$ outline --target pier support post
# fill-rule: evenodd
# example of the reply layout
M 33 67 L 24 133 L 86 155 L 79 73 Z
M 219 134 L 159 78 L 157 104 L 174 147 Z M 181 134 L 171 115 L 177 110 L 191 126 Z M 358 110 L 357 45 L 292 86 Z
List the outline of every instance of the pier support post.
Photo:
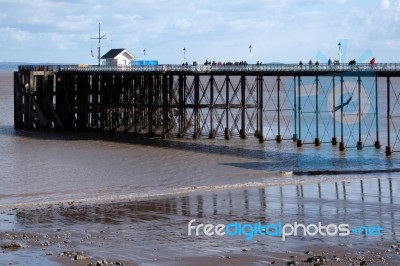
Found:
M 77 127 L 80 129 L 86 129 L 88 126 L 88 114 L 87 110 L 88 106 L 88 95 L 89 77 L 87 74 L 83 74 L 78 76 L 77 85 L 76 98 L 77 96 Z
M 24 85 L 22 79 L 22 74 L 17 72 L 14 72 L 14 128 L 22 128 L 23 126 L 23 115 L 22 113 L 23 109 L 22 105 L 23 101 L 23 97 Z
M 296 91 L 297 91 L 296 81 L 296 77 L 295 75 L 293 79 L 294 97 L 294 102 L 293 100 L 294 106 L 293 108 L 294 112 L 294 131 L 295 131 L 292 138 L 293 142 L 297 142 L 298 137 L 297 132 L 297 95 Z
M 257 79 L 257 89 L 258 95 L 257 99 L 258 103 L 258 121 L 257 132 L 257 136 L 259 140 L 259 143 L 263 143 L 264 142 L 263 127 L 263 113 L 264 105 L 263 107 L 264 102 L 263 93 L 263 85 L 264 83 L 263 76 L 258 76 Z
M 316 146 L 320 146 L 321 142 L 319 136 L 319 79 L 317 75 L 315 80 L 316 84 L 316 137 L 314 141 L 314 145 Z
M 24 110 L 24 129 L 31 129 L 33 128 L 32 123 L 32 99 L 31 99 L 34 87 L 34 76 L 32 71 L 30 71 L 29 74 L 29 78 L 27 84 L 29 85 L 25 88 L 25 92 L 24 103 L 25 103 Z
M 210 126 L 209 139 L 215 139 L 216 135 L 216 131 L 214 127 L 214 81 L 215 83 L 214 76 L 212 75 L 210 75 L 209 83 L 210 87 L 210 112 Z
M 225 80 L 226 92 L 226 103 L 225 107 L 226 121 L 226 126 L 224 132 L 225 140 L 230 140 L 231 138 L 231 133 L 229 129 L 229 121 L 230 103 L 230 98 L 229 89 L 230 79 L 228 75 L 227 75 Z
M 155 136 L 156 124 L 155 118 L 156 114 L 156 106 L 155 108 L 157 95 L 156 90 L 157 83 L 156 82 L 156 76 L 152 74 L 147 74 L 146 77 L 147 99 L 148 106 L 147 110 L 148 130 L 147 136 L 149 137 L 153 137 Z
M 138 134 L 139 129 L 140 117 L 140 108 L 138 102 L 139 104 L 140 90 L 140 80 L 139 76 L 136 72 L 132 77 L 132 83 L 133 81 L 132 88 L 132 95 L 133 99 L 131 100 L 132 104 L 133 112 L 133 126 L 132 124 L 133 131 L 135 135 Z M 102 99 L 99 100 L 100 107 L 99 111 L 103 108 L 102 105 Z M 99 93 L 101 96 L 101 92 L 99 89 Z M 100 75 L 100 80 L 102 79 Z
M 276 137 L 276 141 L 277 143 L 281 143 L 282 142 L 281 129 L 280 117 L 281 113 L 280 98 L 280 90 L 281 80 L 279 75 L 277 78 L 277 110 L 278 134 Z
M 391 116 L 390 111 L 390 87 L 391 83 L 389 75 L 387 78 L 387 145 L 385 151 L 386 155 L 388 156 L 392 154 L 392 148 L 390 142 L 391 139 L 390 134 L 390 122 Z
M 297 147 L 301 147 L 303 145 L 303 141 L 301 139 L 301 112 L 302 114 L 301 107 L 301 78 L 302 77 L 298 76 L 298 132 Z
M 199 106 L 199 98 L 200 91 L 199 93 L 200 87 L 200 78 L 198 74 L 194 76 L 194 130 L 193 139 L 197 139 L 199 138 L 200 130 L 200 125 Z
M 184 115 L 184 97 L 185 93 L 184 90 L 186 81 L 186 77 L 182 76 L 184 75 L 179 75 L 178 82 L 179 83 L 178 87 L 179 93 L 178 91 L 179 97 L 179 111 L 178 109 L 179 115 L 179 125 L 177 138 L 181 138 L 183 137 L 184 123 L 185 118 Z
M 241 121 L 240 138 L 243 139 L 247 139 L 246 132 L 246 77 L 247 76 L 243 75 L 241 77 Z
M 155 120 L 154 124 L 156 132 L 157 131 L 163 131 L 162 123 L 163 119 L 163 108 L 162 110 L 163 103 L 163 90 L 162 75 L 158 74 L 156 74 L 155 76 L 154 74 L 155 80 L 155 102 L 154 100 Z
M 164 73 L 163 75 L 162 73 L 162 102 L 163 122 L 163 131 L 161 136 L 164 140 L 167 137 L 169 129 L 170 124 L 170 120 L 168 114 L 169 110 L 168 91 L 168 83 L 169 85 L 168 79 L 168 75 Z
M 119 109 L 121 99 L 120 95 L 122 88 L 122 76 L 120 75 L 113 75 L 113 81 L 112 94 L 111 92 L 112 98 L 112 128 L 113 130 L 117 130 L 121 125 L 120 120 L 120 107 Z
M 332 145 L 337 145 L 336 128 L 336 113 L 334 109 L 336 105 L 336 94 L 335 81 L 335 77 L 334 75 L 332 76 L 333 92 L 332 110 L 333 114 L 333 136 L 331 141 Z
M 59 118 L 64 129 L 73 129 L 73 122 L 74 118 L 73 109 L 73 102 L 72 98 L 74 97 L 72 91 L 75 89 L 71 89 L 76 85 L 73 84 L 74 76 L 70 74 L 68 75 L 64 73 L 57 73 L 56 92 L 56 111 Z
M 339 149 L 340 151 L 344 151 L 345 150 L 344 137 L 344 132 L 343 115 L 344 117 L 343 110 L 343 98 L 344 80 L 342 75 L 340 80 L 341 84 L 341 100 L 340 98 L 341 103 L 340 103 L 342 107 L 340 108 L 341 112 L 340 115 L 341 113 L 341 140 L 339 144 Z
M 374 144 L 374 146 L 376 149 L 380 149 L 381 148 L 381 144 L 379 138 L 379 112 L 378 89 L 378 78 L 376 75 L 375 80 L 375 111 L 376 129 L 376 140 Z
M 111 117 L 113 99 L 112 96 L 112 88 L 109 88 L 112 86 L 113 80 L 112 75 L 110 74 L 103 74 L 102 92 L 102 96 L 104 105 L 102 117 L 104 127 L 110 130 L 112 127 L 111 123 L 112 123 Z M 76 90 L 75 92 L 75 96 L 77 94 Z M 143 95 L 142 91 L 140 95 Z
M 100 79 L 98 74 L 92 74 L 92 93 L 91 91 L 92 97 L 92 125 L 97 129 L 101 128 L 100 127 L 99 116 L 100 111 L 99 108 L 99 99 L 100 83 Z
M 361 120 L 362 113 L 361 115 L 362 110 L 361 105 L 361 78 L 359 75 L 358 80 L 358 119 L 359 117 L 358 122 L 358 136 L 357 149 L 359 150 L 363 149 L 362 137 L 362 133 L 361 131 L 362 129 L 361 124 L 362 124 Z

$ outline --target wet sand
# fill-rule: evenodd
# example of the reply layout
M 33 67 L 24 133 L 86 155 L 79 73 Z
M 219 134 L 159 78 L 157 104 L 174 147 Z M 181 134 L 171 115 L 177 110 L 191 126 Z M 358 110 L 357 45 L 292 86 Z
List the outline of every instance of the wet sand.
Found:
M 288 265 L 291 261 L 307 265 L 321 261 L 326 265 L 394 265 L 400 264 L 400 243 L 396 240 L 399 227 L 397 223 L 398 200 L 397 196 L 387 197 L 390 192 L 389 183 L 397 186 L 397 181 L 376 178 L 361 181 L 364 187 L 369 187 L 379 183 L 382 188 L 381 194 L 367 193 L 359 194 L 360 181 L 339 183 L 273 187 L 265 189 L 231 190 L 214 193 L 190 194 L 180 197 L 102 204 L 87 204 L 78 202 L 62 203 L 53 205 L 1 211 L 0 245 L 14 240 L 25 248 L 14 250 L 4 250 L 0 257 L 0 261 L 8 263 L 22 263 L 27 260 L 41 263 L 56 263 L 62 265 L 87 265 L 105 260 L 112 265 L 154 265 L 266 265 Z M 211 236 L 188 236 L 188 223 L 192 218 L 200 222 L 217 224 L 238 221 L 242 222 L 275 221 L 314 223 L 321 220 L 324 224 L 346 222 L 352 225 L 381 225 L 384 229 L 384 237 L 364 236 L 333 237 L 309 236 L 290 237 L 284 242 L 278 237 L 257 237 L 247 242 L 243 237 Z M 319 198 L 318 193 L 319 187 L 325 195 Z M 346 192 L 341 185 L 348 188 L 352 192 Z

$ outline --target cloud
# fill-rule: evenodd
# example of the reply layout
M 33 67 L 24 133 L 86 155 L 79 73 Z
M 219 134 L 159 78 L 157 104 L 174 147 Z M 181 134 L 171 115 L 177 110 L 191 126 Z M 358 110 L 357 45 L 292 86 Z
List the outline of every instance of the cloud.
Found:
M 302 0 L 298 1 L 286 0 L 277 1 L 273 0 L 232 0 L 196 0 L 185 2 L 174 0 L 116 0 L 111 3 L 104 0 L 63 0 L 59 1 L 43 0 L 0 0 L 2 11 L 0 18 L 0 31 L 3 37 L 0 43 L 0 59 L 12 61 L 22 60 L 35 61 L 78 62 L 97 63 L 90 55 L 90 49 L 98 44 L 89 38 L 98 36 L 98 24 L 101 23 L 101 34 L 106 34 L 107 40 L 102 41 L 102 52 L 112 47 L 123 47 L 140 56 L 144 48 L 148 51 L 147 55 L 164 63 L 180 63 L 183 57 L 182 52 L 184 46 L 187 50 L 187 59 L 201 62 L 206 59 L 213 60 L 247 60 L 249 43 L 253 46 L 253 59 L 265 62 L 271 61 L 294 62 L 311 58 L 318 51 L 323 51 L 327 54 L 335 54 L 338 40 L 344 38 L 349 39 L 349 53 L 353 53 L 355 59 L 367 48 L 378 51 L 383 60 L 392 60 L 392 54 L 399 54 L 400 32 L 399 28 L 400 12 L 400 1 L 383 0 L 379 2 L 366 1 L 361 4 L 357 1 L 335 0 Z
M 385 10 L 387 10 L 390 6 L 390 0 L 382 0 L 381 3 L 381 8 Z

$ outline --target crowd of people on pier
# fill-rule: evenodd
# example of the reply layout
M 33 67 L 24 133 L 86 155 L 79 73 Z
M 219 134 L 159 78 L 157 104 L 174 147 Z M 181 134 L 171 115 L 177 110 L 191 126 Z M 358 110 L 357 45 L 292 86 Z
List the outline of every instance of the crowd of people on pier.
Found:
M 229 62 L 225 62 L 217 61 L 219 62 L 213 61 L 212 62 L 207 60 L 206 60 L 204 64 L 205 65 L 219 66 L 240 65 L 248 65 L 247 61 L 243 61 Z M 257 61 L 256 65 L 260 65 L 263 63 L 258 61 Z
M 246 62 L 248 61 L 237 61 L 233 62 L 227 61 L 229 62 L 214 61 L 216 60 L 212 61 L 206 60 L 203 65 L 208 66 L 239 66 L 250 65 Z M 185 62 L 181 65 L 184 66 L 189 66 L 188 62 Z M 258 61 L 257 60 L 256 65 L 262 65 L 262 62 Z M 197 64 L 197 62 L 195 60 L 193 63 L 193 66 L 196 66 Z
M 240 66 L 247 65 L 249 64 L 245 61 L 225 62 L 218 61 L 218 62 L 214 61 L 210 61 L 206 60 L 203 65 L 208 66 L 206 65 L 213 66 Z M 329 66 L 333 65 L 337 66 L 341 64 L 340 63 L 339 60 L 334 60 L 333 62 L 330 58 L 327 63 Z M 309 66 L 318 66 L 320 65 L 319 61 L 314 62 L 310 59 L 308 63 Z M 369 64 L 373 67 L 376 65 L 375 58 L 375 57 L 370 60 Z M 355 59 L 349 61 L 348 65 L 352 66 L 357 64 Z M 188 62 L 184 62 L 181 66 L 189 66 Z M 257 60 L 256 65 L 262 65 L 262 62 L 258 61 Z M 300 61 L 299 63 L 300 67 L 304 65 L 302 61 Z M 193 65 L 196 66 L 198 62 L 193 62 Z
M 339 60 L 332 61 L 330 58 L 327 63 L 329 65 L 340 65 L 340 64 Z M 316 65 L 314 66 L 318 66 L 320 64 L 319 61 L 316 61 L 315 63 L 310 59 L 308 63 L 309 66 Z M 375 66 L 376 64 L 375 57 L 371 59 L 369 63 L 371 66 Z M 357 64 L 355 59 L 349 61 L 348 65 L 355 65 Z M 301 66 L 303 66 L 304 65 L 302 61 L 300 61 L 299 64 Z

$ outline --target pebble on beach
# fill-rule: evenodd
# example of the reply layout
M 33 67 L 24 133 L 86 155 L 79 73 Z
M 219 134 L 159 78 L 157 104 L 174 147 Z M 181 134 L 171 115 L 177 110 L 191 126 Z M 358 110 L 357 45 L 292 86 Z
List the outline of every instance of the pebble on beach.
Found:
M 7 243 L 1 245 L 0 247 L 3 249 L 17 249 L 22 248 L 22 245 L 14 241 Z

